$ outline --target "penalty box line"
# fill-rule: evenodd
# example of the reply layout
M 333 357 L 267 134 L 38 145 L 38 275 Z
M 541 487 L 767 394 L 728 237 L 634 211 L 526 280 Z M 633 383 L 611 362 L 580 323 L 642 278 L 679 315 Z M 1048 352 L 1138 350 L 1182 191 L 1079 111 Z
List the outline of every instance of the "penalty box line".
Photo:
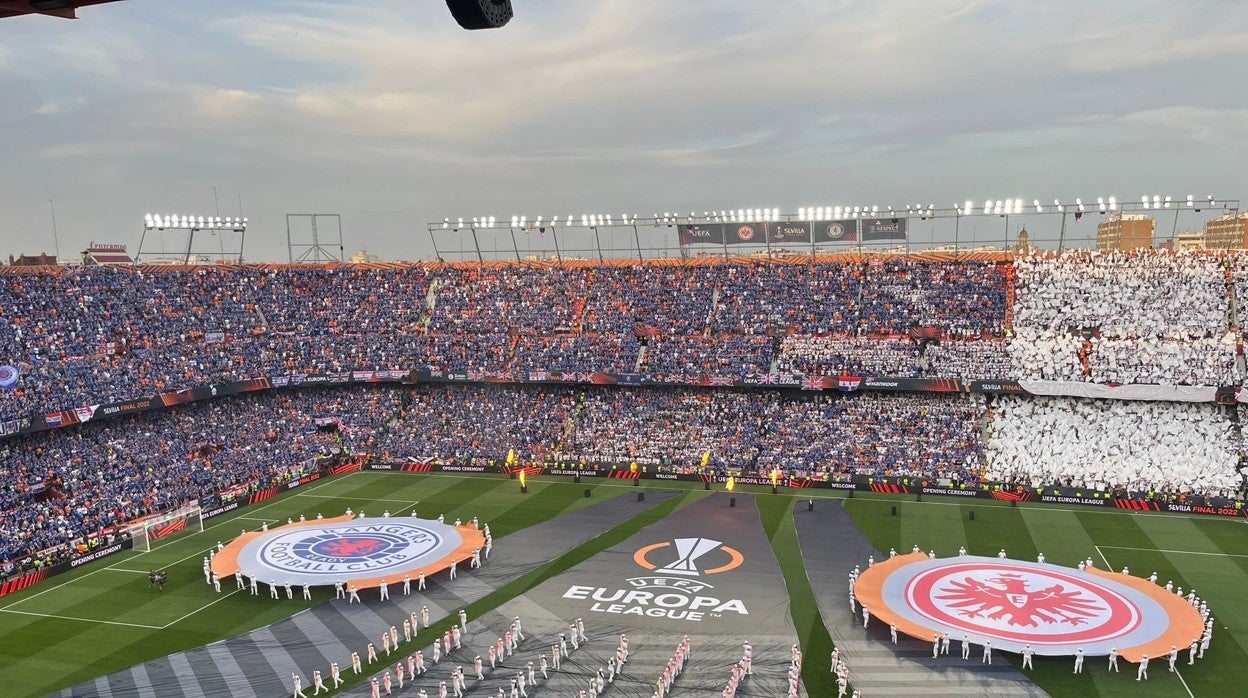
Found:
M 69 616 L 54 614 L 16 610 L 9 608 L 0 608 L 0 612 L 45 618 L 49 618 L 110 625 L 141 628 L 155 630 L 159 630 L 167 628 L 169 626 L 159 626 L 135 623 Z
M 1105 545 L 1106 546 L 1096 546 L 1099 548 L 1148 552 L 1155 552 L 1169 554 L 1180 554 L 1221 557 L 1238 558 L 1248 558 L 1248 555 L 1242 554 L 1234 554 L 1222 552 L 1211 552 L 1163 549 Z

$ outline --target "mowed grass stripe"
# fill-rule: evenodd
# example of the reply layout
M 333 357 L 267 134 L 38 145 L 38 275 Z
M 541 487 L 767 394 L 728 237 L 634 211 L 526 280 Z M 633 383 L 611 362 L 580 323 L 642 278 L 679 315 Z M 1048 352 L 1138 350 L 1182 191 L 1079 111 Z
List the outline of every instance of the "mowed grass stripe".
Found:
M 1076 515 L 1070 512 L 1028 508 L 1019 510 L 1023 521 L 1032 539 L 1037 543 L 1038 553 L 1044 553 L 1046 562 L 1076 568 L 1079 562 L 1091 556 L 1100 565 L 1100 560 L 1096 551 L 1096 543 Z
M 940 507 L 906 506 L 903 511 L 899 509 L 899 538 L 896 547 L 898 554 L 912 553 L 913 546 L 918 545 L 923 552 L 934 551 L 938 557 L 957 555 L 958 547 L 967 545 L 968 541 L 963 522 L 966 514 L 960 507 Z M 882 552 L 887 553 L 889 549 L 883 547 Z

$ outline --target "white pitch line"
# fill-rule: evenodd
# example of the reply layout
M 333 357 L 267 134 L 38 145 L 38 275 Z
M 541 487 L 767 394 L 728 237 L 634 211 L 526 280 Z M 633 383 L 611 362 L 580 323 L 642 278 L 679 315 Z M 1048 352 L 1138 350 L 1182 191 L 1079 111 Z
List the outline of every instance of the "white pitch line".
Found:
M 406 510 L 411 509 L 415 507 L 417 503 L 413 502 L 391 514 L 396 517 L 402 514 Z
M 182 621 L 189 617 L 198 613 L 243 590 L 241 589 L 236 589 L 205 605 L 167 624 L 158 629 L 166 629 Z
M 290 496 L 293 498 L 296 497 L 323 498 L 328 499 L 338 499 L 345 498 L 340 495 L 324 495 L 301 492 Z M 367 502 L 407 503 L 411 503 L 410 499 L 367 498 Z
M 8 608 L 0 608 L 0 612 L 17 614 L 40 617 L 95 623 L 150 629 L 159 630 L 169 626 L 157 626 L 142 624 L 103 620 L 34 612 L 15 610 Z
M 1221 552 L 1208 552 L 1147 548 L 1116 546 L 1112 546 L 1108 545 L 1103 547 L 1108 549 L 1131 550 L 1135 551 L 1154 552 L 1172 554 L 1181 554 L 1211 556 L 1219 557 L 1248 558 L 1248 555 L 1240 554 L 1233 554 Z
M 1190 698 L 1194 698 L 1194 695 L 1189 687 L 1186 682 L 1181 675 L 1180 671 L 1176 668 L 1175 672 Z
M 103 570 L 111 571 L 115 571 L 131 573 L 150 574 L 151 570 L 139 570 L 123 568 L 113 567 L 107 567 Z
M 1101 546 L 1095 545 L 1094 544 L 1094 548 L 1102 559 L 1105 564 L 1105 569 L 1111 572 L 1113 571 L 1112 566 L 1108 563 L 1107 559 L 1101 549 Z

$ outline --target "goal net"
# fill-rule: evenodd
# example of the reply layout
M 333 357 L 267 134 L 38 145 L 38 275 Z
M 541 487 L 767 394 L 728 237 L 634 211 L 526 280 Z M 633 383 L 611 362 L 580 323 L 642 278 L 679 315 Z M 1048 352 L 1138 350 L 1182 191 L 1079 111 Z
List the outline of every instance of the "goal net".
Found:
M 187 531 L 203 532 L 202 508 L 196 502 L 166 513 L 147 517 L 127 525 L 123 531 L 129 534 L 133 542 L 133 549 L 150 552 L 152 542 Z

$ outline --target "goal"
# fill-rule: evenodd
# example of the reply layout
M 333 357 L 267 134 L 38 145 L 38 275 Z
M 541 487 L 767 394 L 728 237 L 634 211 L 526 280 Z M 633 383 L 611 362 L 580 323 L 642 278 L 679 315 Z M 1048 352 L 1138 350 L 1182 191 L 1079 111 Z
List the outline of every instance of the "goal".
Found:
M 166 513 L 147 517 L 127 525 L 123 530 L 130 535 L 133 542 L 133 549 L 150 553 L 152 541 L 175 535 L 189 530 L 197 532 L 203 532 L 202 509 L 197 502 Z

